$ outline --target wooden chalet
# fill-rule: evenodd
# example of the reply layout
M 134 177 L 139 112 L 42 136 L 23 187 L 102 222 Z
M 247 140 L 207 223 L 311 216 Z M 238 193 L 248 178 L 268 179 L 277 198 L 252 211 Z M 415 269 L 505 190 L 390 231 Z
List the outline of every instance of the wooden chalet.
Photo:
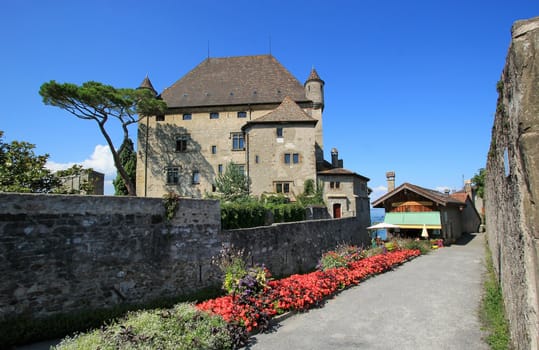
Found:
M 423 229 L 427 229 L 430 238 L 441 238 L 448 242 L 454 242 L 465 232 L 474 226 L 469 224 L 469 220 L 474 220 L 473 212 L 464 209 L 470 205 L 460 198 L 448 194 L 425 188 L 408 183 L 404 183 L 381 197 L 372 203 L 373 207 L 386 209 L 384 222 L 400 226 L 400 235 L 410 237 L 420 237 Z M 477 222 L 474 232 L 478 227 L 480 222 L 478 212 L 473 208 Z

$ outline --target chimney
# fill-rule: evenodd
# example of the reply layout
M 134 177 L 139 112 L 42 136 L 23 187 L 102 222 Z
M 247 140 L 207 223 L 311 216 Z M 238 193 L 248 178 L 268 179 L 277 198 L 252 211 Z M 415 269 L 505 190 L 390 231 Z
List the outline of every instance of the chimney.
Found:
M 444 190 L 444 194 L 447 196 L 449 196 L 450 192 L 450 190 L 451 189 L 447 188 Z
M 472 194 L 472 182 L 470 179 L 465 181 L 465 187 L 464 185 L 465 192 L 471 199 L 473 198 Z
M 331 153 L 331 163 L 333 168 L 339 168 L 338 151 L 336 148 L 332 148 Z
M 393 191 L 395 188 L 395 172 L 393 171 L 389 171 L 387 172 L 386 173 L 387 182 L 388 192 L 389 192 Z

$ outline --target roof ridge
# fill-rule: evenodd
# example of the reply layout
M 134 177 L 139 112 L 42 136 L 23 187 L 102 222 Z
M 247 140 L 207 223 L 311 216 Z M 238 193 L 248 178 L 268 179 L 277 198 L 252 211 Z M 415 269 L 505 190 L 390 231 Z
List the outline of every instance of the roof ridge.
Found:
M 305 95 L 305 88 L 294 75 L 289 72 L 273 55 L 219 57 L 205 59 L 160 94 L 170 108 L 253 104 L 267 103 L 276 104 L 281 102 L 284 96 L 289 95 L 296 101 L 310 101 Z

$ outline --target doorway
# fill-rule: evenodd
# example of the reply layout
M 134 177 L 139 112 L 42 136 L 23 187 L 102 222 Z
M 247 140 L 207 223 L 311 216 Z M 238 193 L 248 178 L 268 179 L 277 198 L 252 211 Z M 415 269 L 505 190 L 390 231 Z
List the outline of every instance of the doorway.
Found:
M 334 219 L 341 218 L 341 204 L 337 203 L 336 203 L 334 204 L 333 205 L 333 217 Z

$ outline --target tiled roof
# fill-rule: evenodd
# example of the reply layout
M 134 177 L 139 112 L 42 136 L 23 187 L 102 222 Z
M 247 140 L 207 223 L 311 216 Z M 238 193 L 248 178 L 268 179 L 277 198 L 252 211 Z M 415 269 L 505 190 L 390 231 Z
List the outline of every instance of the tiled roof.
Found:
M 463 203 L 465 203 L 468 196 L 468 194 L 467 193 L 463 191 L 458 191 L 460 192 L 457 192 L 450 194 L 450 198 L 451 197 Z
M 307 79 L 307 81 L 314 80 L 320 81 L 324 82 L 323 81 L 319 76 L 317 72 L 314 67 L 313 67 L 309 76 Z
M 148 76 L 146 74 L 146 76 L 138 88 L 140 89 L 144 88 L 149 89 L 156 94 L 158 94 L 157 93 L 152 84 Z
M 337 175 L 337 176 L 341 175 L 348 176 L 357 176 L 367 181 L 371 180 L 370 179 L 351 171 L 344 168 L 332 168 L 332 169 L 320 171 L 317 172 L 318 175 L 328 175 L 333 176 Z
M 184 107 L 234 105 L 268 103 L 280 103 L 285 96 L 289 96 L 296 102 L 309 101 L 306 97 L 304 88 L 296 78 L 271 55 L 261 55 L 221 58 L 208 58 L 201 63 L 179 80 L 162 92 L 161 97 L 167 104 L 169 108 Z
M 269 113 L 256 119 L 250 121 L 246 124 L 269 123 L 298 122 L 307 122 L 315 124 L 317 123 L 317 120 L 308 115 L 305 111 L 298 106 L 289 96 L 286 96 L 280 105 L 276 109 Z
M 414 192 L 439 204 L 444 206 L 451 205 L 462 205 L 463 203 L 459 200 L 438 191 L 425 188 L 408 183 L 404 183 L 392 191 L 387 193 L 372 203 L 374 208 L 383 204 L 383 202 L 391 197 L 396 194 L 404 190 L 409 190 Z

